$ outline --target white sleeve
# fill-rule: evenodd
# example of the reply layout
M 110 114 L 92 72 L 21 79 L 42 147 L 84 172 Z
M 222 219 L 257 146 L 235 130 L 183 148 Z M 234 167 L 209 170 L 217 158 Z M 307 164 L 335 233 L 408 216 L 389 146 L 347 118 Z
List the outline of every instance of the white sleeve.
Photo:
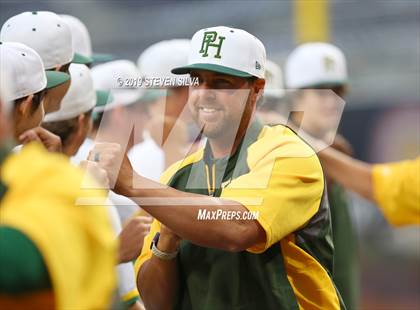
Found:
M 129 262 L 127 263 L 123 263 L 116 266 L 117 270 L 118 282 L 118 289 L 119 295 L 122 300 L 126 301 L 127 297 L 132 295 L 135 290 L 137 293 L 137 288 L 135 279 L 135 275 L 133 263 Z M 111 219 L 112 225 L 114 229 L 117 237 L 122 229 L 120 218 L 117 211 L 116 207 L 111 203 L 109 199 L 108 200 L 109 203 L 107 205 Z

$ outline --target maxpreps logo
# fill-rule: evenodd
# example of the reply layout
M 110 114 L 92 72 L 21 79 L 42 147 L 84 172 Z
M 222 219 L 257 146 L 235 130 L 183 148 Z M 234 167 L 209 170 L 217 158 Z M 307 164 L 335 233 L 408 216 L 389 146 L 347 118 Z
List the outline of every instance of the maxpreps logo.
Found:
M 208 31 L 210 32 L 204 32 L 204 34 L 201 48 L 199 52 L 200 53 L 202 54 L 202 57 L 208 57 L 209 55 L 209 48 L 211 47 L 215 49 L 214 59 L 215 58 L 221 58 L 220 51 L 221 53 L 221 49 L 224 39 L 225 41 L 225 37 L 221 36 L 218 36 L 217 32 L 213 31 Z

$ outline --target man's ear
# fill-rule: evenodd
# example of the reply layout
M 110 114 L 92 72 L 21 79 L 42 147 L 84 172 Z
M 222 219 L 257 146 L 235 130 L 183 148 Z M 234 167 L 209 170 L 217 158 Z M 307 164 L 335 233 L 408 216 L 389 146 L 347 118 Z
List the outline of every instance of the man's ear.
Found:
M 255 95 L 255 100 L 256 102 L 260 101 L 264 93 L 265 79 L 264 79 L 259 78 L 254 81 L 254 85 L 253 87 Z
M 33 101 L 33 94 L 28 96 L 25 99 L 20 102 L 17 108 L 17 112 L 22 116 L 26 116 L 30 115 Z

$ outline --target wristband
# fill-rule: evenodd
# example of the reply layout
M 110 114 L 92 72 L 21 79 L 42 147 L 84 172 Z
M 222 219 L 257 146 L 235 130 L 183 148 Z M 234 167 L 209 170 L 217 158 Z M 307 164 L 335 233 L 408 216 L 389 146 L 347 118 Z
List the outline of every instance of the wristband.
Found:
M 151 246 L 152 254 L 159 258 L 163 260 L 170 260 L 175 259 L 179 252 L 179 248 L 177 251 L 170 253 L 164 252 L 158 249 L 157 246 L 160 235 L 160 234 L 161 233 L 157 232 L 151 244 Z

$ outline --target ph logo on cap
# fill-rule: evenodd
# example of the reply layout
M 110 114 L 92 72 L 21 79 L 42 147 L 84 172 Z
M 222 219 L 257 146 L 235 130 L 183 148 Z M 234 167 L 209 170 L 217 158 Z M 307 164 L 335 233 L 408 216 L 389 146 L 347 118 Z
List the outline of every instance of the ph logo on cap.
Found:
M 241 29 L 222 26 L 202 29 L 196 32 L 191 39 L 190 51 L 187 65 L 182 67 L 173 68 L 171 73 L 178 74 L 186 74 L 195 69 L 207 70 L 244 78 L 253 77 L 264 78 L 266 58 L 265 48 L 261 41 L 253 35 Z
M 202 53 L 202 57 L 209 57 L 208 50 L 211 47 L 216 48 L 216 54 L 213 56 L 216 58 L 221 58 L 220 51 L 221 53 L 221 49 L 223 42 L 226 38 L 222 36 L 218 36 L 217 32 L 215 31 L 212 31 L 208 32 L 204 32 L 202 44 L 201 48 L 199 52 L 200 53 Z M 218 39 L 218 43 L 215 43 L 217 39 Z
M 324 85 L 342 85 L 347 84 L 348 78 L 346 60 L 342 51 L 337 47 L 328 43 L 316 42 L 302 44 L 291 52 L 287 59 L 285 67 L 285 76 L 288 88 L 295 89 L 312 87 L 316 87 Z

